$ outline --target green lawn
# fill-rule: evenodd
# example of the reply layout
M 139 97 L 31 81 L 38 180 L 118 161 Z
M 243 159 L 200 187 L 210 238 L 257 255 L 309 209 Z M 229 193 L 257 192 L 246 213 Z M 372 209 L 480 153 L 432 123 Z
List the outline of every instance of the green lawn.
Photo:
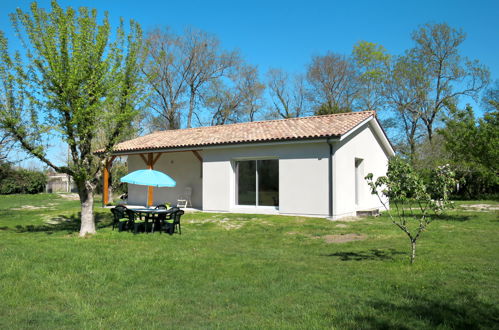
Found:
M 56 195 L 32 195 L 0 196 L 0 328 L 284 328 L 468 328 L 499 328 L 499 217 L 497 211 L 451 211 L 448 216 L 432 223 L 419 242 L 416 264 L 409 266 L 409 243 L 404 234 L 384 217 L 345 222 L 295 217 L 203 213 L 187 214 L 183 217 L 182 235 L 120 233 L 108 227 L 111 213 L 96 204 L 99 233 L 89 238 L 77 238 L 79 203 Z M 341 234 L 356 234 L 365 239 L 343 243 L 328 243 L 325 238 Z

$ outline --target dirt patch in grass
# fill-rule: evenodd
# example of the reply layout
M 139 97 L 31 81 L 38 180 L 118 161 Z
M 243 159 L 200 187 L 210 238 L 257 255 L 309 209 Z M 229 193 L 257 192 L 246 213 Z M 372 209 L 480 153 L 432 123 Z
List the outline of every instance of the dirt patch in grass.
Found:
M 365 219 L 365 217 L 347 216 L 349 217 L 343 217 L 337 220 L 338 221 L 345 222 L 349 222 L 360 221 Z
M 248 220 L 243 218 L 239 218 L 236 220 L 232 220 L 228 218 L 223 218 L 221 219 L 217 217 L 214 217 L 210 219 L 191 219 L 186 221 L 186 223 L 199 224 L 210 223 L 214 223 L 219 225 L 222 227 L 227 230 L 238 229 L 239 229 L 245 225 L 245 224 Z
M 24 205 L 18 208 L 13 208 L 10 210 L 32 210 L 45 209 L 49 209 L 53 210 L 56 208 L 53 208 L 59 204 L 57 203 L 49 203 L 47 204 L 42 206 Z
M 75 193 L 57 193 L 57 195 L 65 199 L 70 200 L 79 200 L 79 195 Z
M 467 204 L 463 205 L 460 205 L 460 207 L 469 211 L 481 211 L 485 212 L 494 211 L 499 211 L 499 205 L 485 204 Z
M 368 237 L 366 235 L 354 234 L 342 234 L 338 235 L 329 235 L 321 236 L 320 238 L 324 239 L 325 242 L 329 244 L 338 243 L 344 243 L 354 241 L 364 240 Z
M 43 209 L 47 209 L 51 207 L 47 206 L 41 206 L 25 205 L 21 206 L 23 207 L 17 208 L 13 208 L 10 210 L 30 210 Z
M 334 227 L 340 228 L 344 228 L 349 227 L 345 224 L 338 224 Z

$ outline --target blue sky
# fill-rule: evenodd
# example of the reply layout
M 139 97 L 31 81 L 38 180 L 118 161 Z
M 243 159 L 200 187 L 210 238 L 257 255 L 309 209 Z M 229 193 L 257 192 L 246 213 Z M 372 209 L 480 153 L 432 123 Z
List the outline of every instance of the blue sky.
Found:
M 179 32 L 188 27 L 195 27 L 217 35 L 225 48 L 239 50 L 248 63 L 258 66 L 262 74 L 269 68 L 278 67 L 290 72 L 303 72 L 312 55 L 323 54 L 328 51 L 350 55 L 354 43 L 364 40 L 381 44 L 392 54 L 400 54 L 412 45 L 410 35 L 420 24 L 446 22 L 453 27 L 463 29 L 468 35 L 460 50 L 462 55 L 478 60 L 490 68 L 492 79 L 499 79 L 499 1 L 463 1 L 459 0 L 431 1 L 317 1 L 313 0 L 303 1 L 203 1 L 193 0 L 189 1 L 85 0 L 59 1 L 62 6 L 86 6 L 95 8 L 102 12 L 107 9 L 114 24 L 121 17 L 138 21 L 145 31 L 158 26 L 169 26 Z M 0 29 L 6 33 L 13 46 L 17 46 L 8 15 L 18 7 L 27 9 L 31 1 L 0 0 Z M 38 1 L 41 7 L 50 8 L 50 1 Z

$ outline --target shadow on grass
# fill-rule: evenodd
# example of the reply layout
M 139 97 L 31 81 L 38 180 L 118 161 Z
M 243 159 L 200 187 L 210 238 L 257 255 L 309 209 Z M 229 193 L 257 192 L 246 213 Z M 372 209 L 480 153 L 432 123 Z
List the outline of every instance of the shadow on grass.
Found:
M 434 328 L 439 327 L 454 329 L 473 329 L 496 328 L 499 323 L 499 309 L 494 305 L 485 303 L 477 299 L 476 294 L 468 292 L 455 293 L 453 297 L 442 297 L 414 295 L 408 295 L 405 300 L 408 303 L 395 303 L 388 301 L 372 301 L 370 304 L 375 311 L 375 316 L 363 317 L 358 317 L 357 321 L 365 326 L 369 328 L 382 329 L 408 329 L 426 327 Z
M 394 255 L 406 254 L 405 252 L 401 252 L 393 249 L 384 250 L 376 249 L 372 249 L 368 251 L 354 252 L 338 252 L 331 254 L 325 255 L 331 257 L 337 257 L 343 261 L 352 261 L 373 260 L 393 260 Z
M 13 228 L 5 227 L 0 228 L 0 229 L 5 230 L 12 230 L 18 233 L 35 232 L 44 232 L 50 235 L 56 232 L 64 232 L 71 233 L 80 231 L 81 219 L 81 213 L 80 213 L 69 216 L 65 215 L 60 215 L 48 220 L 54 223 L 47 223 L 39 225 L 18 225 Z M 106 215 L 97 213 L 93 216 L 95 216 L 96 228 L 99 229 L 111 226 L 110 218 Z
M 468 221 L 472 220 L 472 217 L 468 215 L 452 214 L 442 214 L 438 216 L 436 216 L 432 219 L 439 221 L 437 220 L 444 221 L 457 221 L 461 222 Z

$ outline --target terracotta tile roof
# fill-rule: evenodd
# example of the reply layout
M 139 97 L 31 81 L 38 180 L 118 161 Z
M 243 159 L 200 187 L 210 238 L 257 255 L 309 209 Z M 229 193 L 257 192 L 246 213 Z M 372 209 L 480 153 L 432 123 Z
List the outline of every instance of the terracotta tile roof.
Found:
M 114 148 L 114 152 L 185 148 L 193 148 L 205 146 L 244 143 L 292 140 L 309 139 L 331 137 L 338 137 L 345 134 L 370 117 L 376 115 L 375 111 L 356 112 L 278 120 L 240 123 L 236 124 L 173 130 L 159 131 L 117 144 Z

